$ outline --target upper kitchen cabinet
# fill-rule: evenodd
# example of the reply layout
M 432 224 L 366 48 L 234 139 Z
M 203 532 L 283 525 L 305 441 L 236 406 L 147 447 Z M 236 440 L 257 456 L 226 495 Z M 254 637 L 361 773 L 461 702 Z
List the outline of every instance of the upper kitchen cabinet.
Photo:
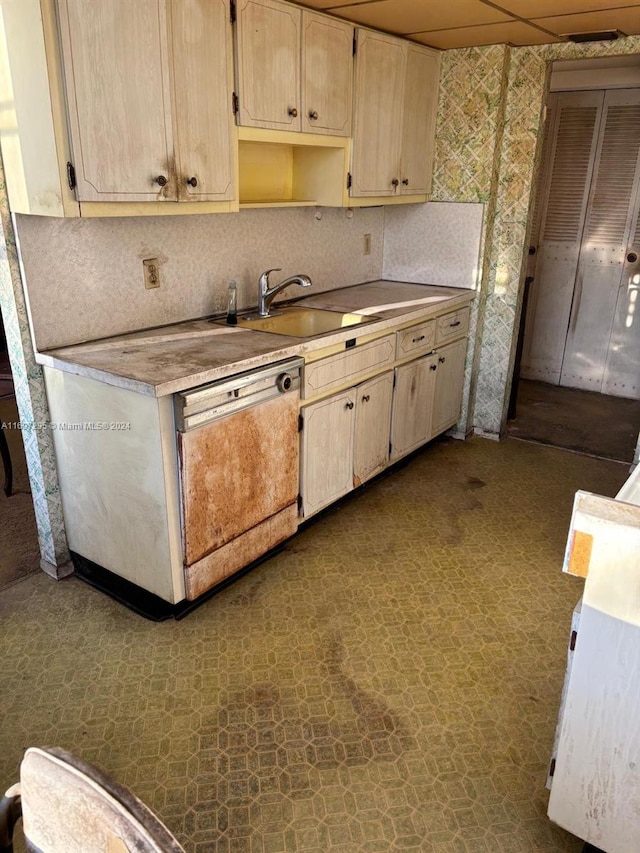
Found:
M 302 11 L 302 40 L 301 44 L 302 72 L 301 77 L 302 131 L 347 137 L 351 134 L 353 78 L 353 48 L 354 28 L 350 24 L 310 12 Z
M 22 0 L 2 5 L 0 60 L 7 108 L 0 113 L 0 136 L 11 209 L 15 212 L 54 216 L 107 216 L 225 211 L 237 209 L 237 148 L 232 106 L 233 60 L 229 0 Z
M 351 130 L 353 39 L 353 26 L 277 0 L 238 0 L 236 15 L 238 107 L 239 124 L 243 126 L 314 133 L 349 137 Z
M 354 131 L 350 195 L 355 198 L 417 196 L 424 196 L 429 192 L 432 166 L 439 76 L 439 55 L 433 51 L 394 37 L 364 29 L 357 29 L 357 38 Z
M 233 125 L 230 98 L 232 66 L 228 0 L 58 0 L 60 29 L 77 197 L 80 202 L 123 201 L 229 200 L 234 197 Z

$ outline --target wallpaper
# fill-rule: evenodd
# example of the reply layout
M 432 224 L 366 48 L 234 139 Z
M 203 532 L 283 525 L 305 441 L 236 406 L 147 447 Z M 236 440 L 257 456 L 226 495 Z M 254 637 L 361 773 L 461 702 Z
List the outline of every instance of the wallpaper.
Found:
M 640 37 L 628 37 L 616 41 L 584 45 L 558 44 L 518 48 L 502 46 L 449 51 L 444 54 L 438 115 L 434 199 L 453 201 L 480 199 L 487 203 L 483 249 L 483 268 L 480 292 L 475 308 L 477 328 L 476 352 L 467 359 L 473 409 L 468 414 L 466 427 L 473 426 L 478 432 L 497 437 L 504 431 L 521 306 L 523 272 L 526 255 L 530 197 L 536 176 L 539 148 L 538 144 L 548 64 L 554 60 L 640 53 Z M 484 97 L 490 119 L 484 122 L 480 105 Z
M 23 425 L 22 434 L 35 513 L 43 570 L 59 579 L 72 571 L 64 526 L 51 431 L 42 426 L 50 421 L 41 367 L 35 363 L 13 227 L 8 206 L 2 161 L 0 155 L 0 308 L 5 329 L 20 421 Z

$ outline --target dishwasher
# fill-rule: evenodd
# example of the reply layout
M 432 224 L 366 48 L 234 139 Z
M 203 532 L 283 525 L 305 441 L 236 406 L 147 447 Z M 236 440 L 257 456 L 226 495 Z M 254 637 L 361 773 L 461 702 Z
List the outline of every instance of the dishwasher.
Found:
M 247 565 L 296 532 L 298 523 L 299 455 L 298 416 L 302 359 L 295 358 L 243 373 L 174 395 L 181 493 L 182 531 L 186 598 L 192 601 Z

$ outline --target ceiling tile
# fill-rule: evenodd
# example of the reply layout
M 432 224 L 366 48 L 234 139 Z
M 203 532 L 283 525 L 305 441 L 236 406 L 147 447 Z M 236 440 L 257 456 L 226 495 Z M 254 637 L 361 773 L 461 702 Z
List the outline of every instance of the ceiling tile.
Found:
M 446 49 L 503 43 L 518 45 L 546 44 L 559 41 L 558 39 L 522 22 L 509 22 L 471 27 L 467 27 L 420 33 L 412 33 L 411 39 L 432 47 Z
M 537 19 L 548 16 L 558 16 L 568 14 L 610 9 L 620 7 L 626 7 L 638 5 L 638 0 L 496 0 L 495 5 L 522 18 Z
M 404 34 L 429 30 L 440 30 L 455 27 L 512 20 L 510 16 L 491 7 L 478 0 L 413 0 L 382 0 L 364 4 L 330 7 L 333 13 L 358 23 L 398 34 Z
M 535 23 L 560 35 L 618 29 L 625 34 L 631 35 L 640 33 L 640 5 L 632 8 L 621 8 L 610 11 L 601 11 L 578 14 L 540 18 L 535 18 Z

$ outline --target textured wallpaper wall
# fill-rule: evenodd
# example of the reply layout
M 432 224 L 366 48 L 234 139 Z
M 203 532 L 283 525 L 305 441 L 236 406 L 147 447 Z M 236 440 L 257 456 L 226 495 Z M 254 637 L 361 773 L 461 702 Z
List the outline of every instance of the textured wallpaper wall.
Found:
M 640 53 L 640 37 L 627 37 L 616 41 L 578 45 L 568 43 L 519 48 L 501 46 L 444 52 L 438 115 L 434 198 L 443 201 L 483 200 L 486 205 L 481 291 L 474 310 L 477 325 L 476 352 L 469 356 L 468 370 L 474 406 L 467 421 L 482 433 L 498 436 L 505 426 L 522 296 L 522 274 L 526 251 L 530 197 L 536 176 L 541 120 L 549 62 L 560 60 Z M 481 119 L 485 104 L 487 120 Z

